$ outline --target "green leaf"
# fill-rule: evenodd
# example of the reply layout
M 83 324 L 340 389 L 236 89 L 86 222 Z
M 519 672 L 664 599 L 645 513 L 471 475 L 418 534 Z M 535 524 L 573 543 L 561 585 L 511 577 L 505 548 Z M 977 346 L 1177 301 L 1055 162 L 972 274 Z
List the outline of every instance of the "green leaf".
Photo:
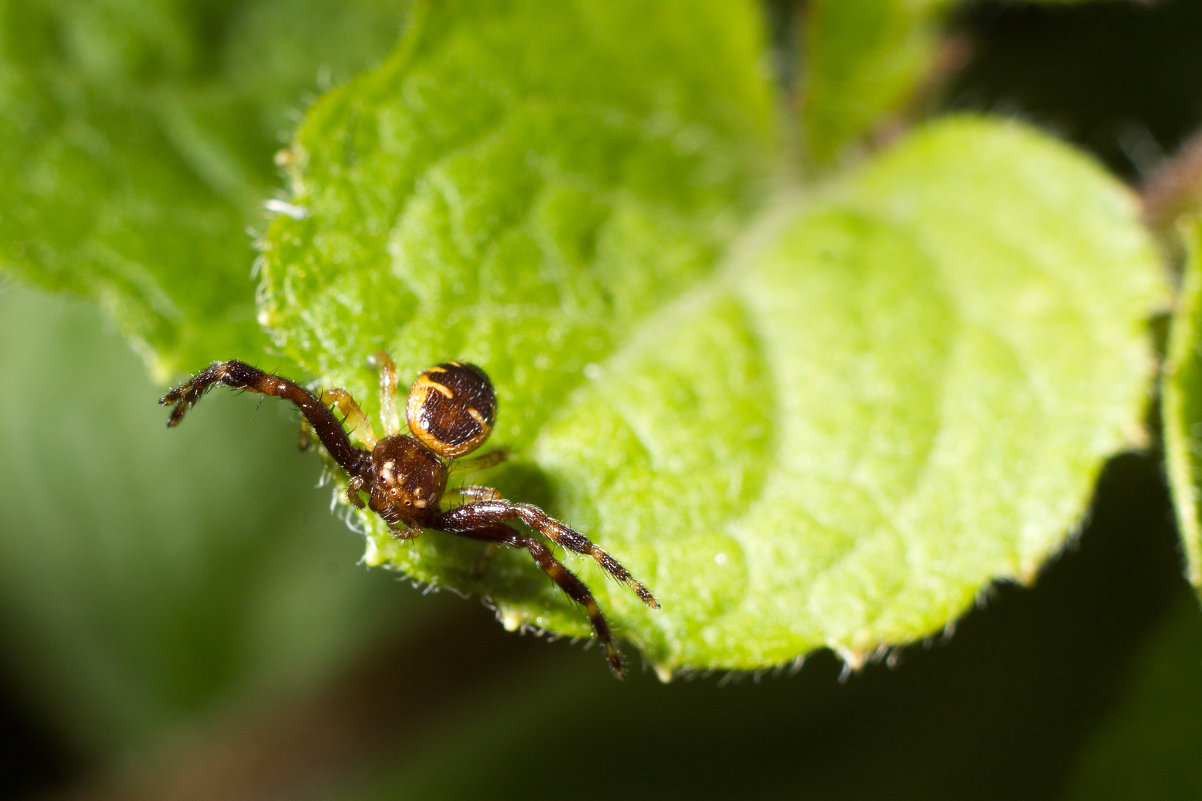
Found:
M 913 101 L 918 85 L 932 70 L 939 53 L 941 16 L 953 0 L 816 0 L 806 6 L 802 52 L 802 116 L 806 148 L 810 157 L 820 165 L 829 164 L 849 146 L 856 144 Z
M 665 674 L 684 667 L 757 669 L 830 645 L 855 662 L 881 645 L 910 641 L 946 626 L 995 577 L 1029 578 L 1081 515 L 1104 457 L 1137 439 L 1151 360 L 1143 320 L 1163 293 L 1157 255 L 1138 223 L 1135 200 L 1091 162 L 1023 127 L 963 118 L 931 127 L 848 181 L 808 200 L 773 198 L 767 218 L 749 222 L 772 166 L 770 92 L 754 68 L 761 47 L 753 9 L 727 2 L 642 5 L 586 2 L 548 6 L 530 2 L 431 4 L 388 64 L 324 98 L 310 113 L 292 149 L 294 204 L 306 214 L 276 218 L 264 246 L 263 317 L 285 354 L 378 410 L 367 355 L 384 346 L 407 377 L 439 359 L 464 358 L 485 365 L 498 387 L 501 411 L 493 441 L 515 451 L 514 462 L 484 478 L 511 497 L 538 503 L 596 539 L 656 590 L 665 608 L 653 613 L 586 561 L 568 557 L 624 634 Z M 506 623 L 587 636 L 586 618 L 521 553 L 504 552 L 481 580 L 473 574 L 480 545 L 435 531 L 401 545 L 371 516 L 367 562 L 395 567 L 419 579 L 489 595 Z
M 858 147 L 862 147 L 877 134 L 890 135 L 889 128 L 924 115 L 941 77 L 960 66 L 956 62 L 968 56 L 970 43 L 946 36 L 946 17 L 959 0 L 811 0 L 803 4 L 802 39 L 799 51 L 801 116 L 805 155 L 818 167 L 830 167 Z M 1070 3 L 1082 0 L 1038 0 L 1047 3 Z
M 8 391 L 0 394 L 0 463 L 7 465 L 0 498 L 0 640 L 8 688 L 81 757 L 151 751 L 168 730 L 180 735 L 187 720 L 211 721 L 219 711 L 263 688 L 298 687 L 341 664 L 356 650 L 403 625 L 406 612 L 428 618 L 432 608 L 406 604 L 390 581 L 373 581 L 354 565 L 359 542 L 329 517 L 326 494 L 312 492 L 317 466 L 295 453 L 295 420 L 285 410 L 246 402 L 206 406 L 195 425 L 168 431 L 152 399 L 159 393 L 129 349 L 90 306 L 14 285 L 0 285 L 0 358 Z
M 1163 382 L 1163 420 L 1167 470 L 1187 565 L 1187 576 L 1197 591 L 1202 592 L 1202 508 L 1198 505 L 1202 499 L 1202 350 L 1198 344 L 1202 331 L 1202 221 L 1189 223 L 1186 233 L 1189 256 L 1185 268 L 1178 306 L 1173 317 Z
M 431 354 L 458 354 L 514 374 L 527 391 L 561 394 L 580 383 L 579 369 L 610 350 L 617 330 L 658 303 L 654 294 L 686 286 L 710 269 L 718 247 L 732 236 L 765 172 L 764 155 L 773 120 L 768 89 L 755 66 L 762 49 L 752 4 L 715 2 L 655 4 L 571 3 L 550 11 L 542 3 L 433 3 L 389 64 L 323 99 L 309 114 L 293 147 L 295 205 L 308 213 L 303 219 L 277 217 L 264 244 L 264 320 L 284 351 L 321 376 L 368 382 L 362 347 L 392 347 L 402 369 L 422 368 Z M 528 443 L 545 412 L 512 405 L 502 431 L 509 442 Z
M 85 295 L 99 302 L 138 349 L 159 381 L 225 353 L 253 359 L 268 344 L 255 322 L 249 228 L 263 228 L 262 204 L 276 184 L 271 158 L 296 107 L 321 70 L 334 77 L 367 66 L 395 42 L 402 14 L 370 1 L 329 5 L 324 0 L 184 3 L 160 0 L 48 3 L 2 0 L 0 4 L 0 181 L 7 195 L 0 219 L 0 267 L 49 289 Z
M 660 666 L 756 668 L 828 645 L 854 664 L 879 647 L 923 637 L 952 621 L 996 577 L 1030 578 L 1083 512 L 1103 460 L 1138 437 L 1151 359 L 1144 322 L 1162 292 L 1157 255 L 1137 223 L 1134 198 L 1073 152 L 1023 128 L 963 118 L 932 126 L 857 176 L 837 201 L 803 206 L 772 227 L 763 250 L 752 245 L 702 288 L 653 316 L 592 387 L 554 416 L 533 450 L 541 466 L 561 479 L 561 507 L 602 540 L 634 558 L 666 599 L 643 646 Z
M 1138 439 L 1151 357 L 1144 320 L 1164 293 L 1156 253 L 1137 222 L 1136 199 L 1072 151 L 1022 127 L 962 117 L 926 128 L 855 177 L 840 201 L 797 214 L 737 284 L 759 326 L 777 397 L 777 467 L 754 502 L 732 527 L 743 534 L 745 554 L 757 556 L 741 603 L 751 615 L 731 615 L 704 630 L 709 639 L 743 637 L 775 648 L 758 658 L 782 660 L 788 650 L 830 645 L 854 662 L 879 646 L 929 635 L 969 606 L 982 587 L 998 576 L 1028 580 L 1084 511 L 1104 457 Z
M 352 388 L 372 413 L 376 408 L 366 356 L 385 346 L 406 377 L 443 358 L 464 358 L 485 365 L 497 385 L 502 410 L 493 439 L 522 454 L 530 449 L 549 415 L 573 393 L 594 387 L 604 364 L 659 310 L 710 277 L 725 248 L 739 230 L 765 177 L 774 121 L 769 87 L 755 66 L 762 51 L 760 23 L 752 5 L 715 1 L 646 5 L 602 2 L 560 5 L 434 3 L 389 64 L 323 99 L 310 113 L 294 144 L 294 204 L 308 211 L 303 219 L 281 216 L 271 226 L 264 252 L 264 314 L 282 351 L 328 382 Z M 393 565 L 422 580 L 487 591 L 515 624 L 521 619 L 583 634 L 577 611 L 547 587 L 546 579 L 516 553 L 495 561 L 484 583 L 473 577 L 476 544 L 434 533 L 407 547 L 387 537 L 378 519 L 366 518 L 374 532 L 367 560 Z M 567 510 L 550 495 L 563 485 L 526 456 L 498 480 L 509 494 Z M 519 599 L 546 615 L 516 608 Z
M 1153 801 L 1173 801 L 1193 795 L 1202 784 L 1202 766 L 1198 759 L 1198 743 L 1202 741 L 1202 638 L 1198 606 L 1184 592 L 1147 639 L 1116 703 L 1096 725 L 1066 783 L 1068 799 L 1137 798 Z

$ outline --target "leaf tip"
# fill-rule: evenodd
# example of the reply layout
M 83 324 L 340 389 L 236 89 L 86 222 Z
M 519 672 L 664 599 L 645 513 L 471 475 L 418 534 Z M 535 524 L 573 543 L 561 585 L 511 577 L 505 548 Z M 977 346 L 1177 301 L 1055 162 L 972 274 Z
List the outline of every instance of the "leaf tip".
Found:
M 496 611 L 496 618 L 506 631 L 511 632 L 516 632 L 522 630 L 528 622 L 527 616 L 515 608 L 508 608 L 499 606 Z
M 846 676 L 858 672 L 868 663 L 871 652 L 863 650 L 858 650 L 841 643 L 834 643 L 829 646 L 834 653 L 842 660 L 843 664 L 842 676 Z
M 651 666 L 659 681 L 664 684 L 668 684 L 672 682 L 676 675 L 676 670 L 674 666 L 664 663 L 652 662 Z

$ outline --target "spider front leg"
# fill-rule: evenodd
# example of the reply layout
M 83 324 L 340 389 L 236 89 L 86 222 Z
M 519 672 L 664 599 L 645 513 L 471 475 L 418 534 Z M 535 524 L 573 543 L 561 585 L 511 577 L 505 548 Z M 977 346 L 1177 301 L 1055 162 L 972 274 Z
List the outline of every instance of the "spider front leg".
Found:
M 613 557 L 582 534 L 562 524 L 534 505 L 511 502 L 501 497 L 499 492 L 490 488 L 477 487 L 469 489 L 486 499 L 464 505 L 444 514 L 441 520 L 455 514 L 457 520 L 472 520 L 482 524 L 502 523 L 519 520 L 557 544 L 576 553 L 590 557 L 615 578 L 626 585 L 650 608 L 657 609 L 661 606 L 650 591 Z
M 611 630 L 592 593 L 582 581 L 553 556 L 549 548 L 539 540 L 498 523 L 475 522 L 472 515 L 457 516 L 456 513 L 479 504 L 473 504 L 450 511 L 438 518 L 435 528 L 469 538 L 488 542 L 493 545 L 503 544 L 526 549 L 540 568 L 572 599 L 583 606 L 602 646 L 611 669 L 618 678 L 624 677 L 625 670 L 621 655 L 613 640 Z
M 241 361 L 233 360 L 224 362 L 215 362 L 189 380 L 171 390 L 160 399 L 160 405 L 173 406 L 168 422 L 168 428 L 179 424 L 189 409 L 210 389 L 217 384 L 279 397 L 296 405 L 332 457 L 352 476 L 363 475 L 370 470 L 371 453 L 352 445 L 342 425 L 327 406 L 297 383 L 283 377 L 264 372 Z

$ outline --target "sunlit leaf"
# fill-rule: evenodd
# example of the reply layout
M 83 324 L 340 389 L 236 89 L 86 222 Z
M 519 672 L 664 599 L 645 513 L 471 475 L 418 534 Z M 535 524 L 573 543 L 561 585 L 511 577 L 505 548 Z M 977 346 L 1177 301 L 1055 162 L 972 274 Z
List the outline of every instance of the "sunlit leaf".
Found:
M 1104 458 L 1138 438 L 1149 378 L 1145 319 L 1163 294 L 1157 255 L 1138 223 L 1134 199 L 1095 165 L 1048 138 L 1020 126 L 962 118 L 930 127 L 818 197 L 769 196 L 772 117 L 764 79 L 751 67 L 761 44 L 753 10 L 731 3 L 641 6 L 518 2 L 502 6 L 447 3 L 432 5 L 388 64 L 324 98 L 306 120 L 292 149 L 295 215 L 277 218 L 265 244 L 263 316 L 283 352 L 329 382 L 349 387 L 375 412 L 369 353 L 387 347 L 408 378 L 433 361 L 464 357 L 488 368 L 502 405 L 493 441 L 514 449 L 515 463 L 486 478 L 512 496 L 540 503 L 602 543 L 656 590 L 665 608 L 651 613 L 589 563 L 572 559 L 622 630 L 660 668 L 761 668 L 830 645 L 855 662 L 879 646 L 916 639 L 946 626 L 995 577 L 1029 578 L 1081 516 Z M 404 545 L 367 515 L 369 562 L 396 567 L 423 580 L 488 594 L 505 620 L 584 636 L 587 620 L 521 553 L 505 553 L 482 579 L 474 574 L 479 545 L 435 531 Z

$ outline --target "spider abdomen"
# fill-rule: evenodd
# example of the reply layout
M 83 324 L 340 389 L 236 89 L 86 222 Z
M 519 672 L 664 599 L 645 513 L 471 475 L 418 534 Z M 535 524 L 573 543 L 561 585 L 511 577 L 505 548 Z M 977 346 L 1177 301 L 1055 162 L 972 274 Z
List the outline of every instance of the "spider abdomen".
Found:
M 458 457 L 478 448 L 491 433 L 496 413 L 496 396 L 492 383 L 481 368 L 467 362 L 447 362 L 430 368 L 417 377 L 409 394 L 406 409 L 407 423 L 413 435 L 432 451 L 446 458 Z

